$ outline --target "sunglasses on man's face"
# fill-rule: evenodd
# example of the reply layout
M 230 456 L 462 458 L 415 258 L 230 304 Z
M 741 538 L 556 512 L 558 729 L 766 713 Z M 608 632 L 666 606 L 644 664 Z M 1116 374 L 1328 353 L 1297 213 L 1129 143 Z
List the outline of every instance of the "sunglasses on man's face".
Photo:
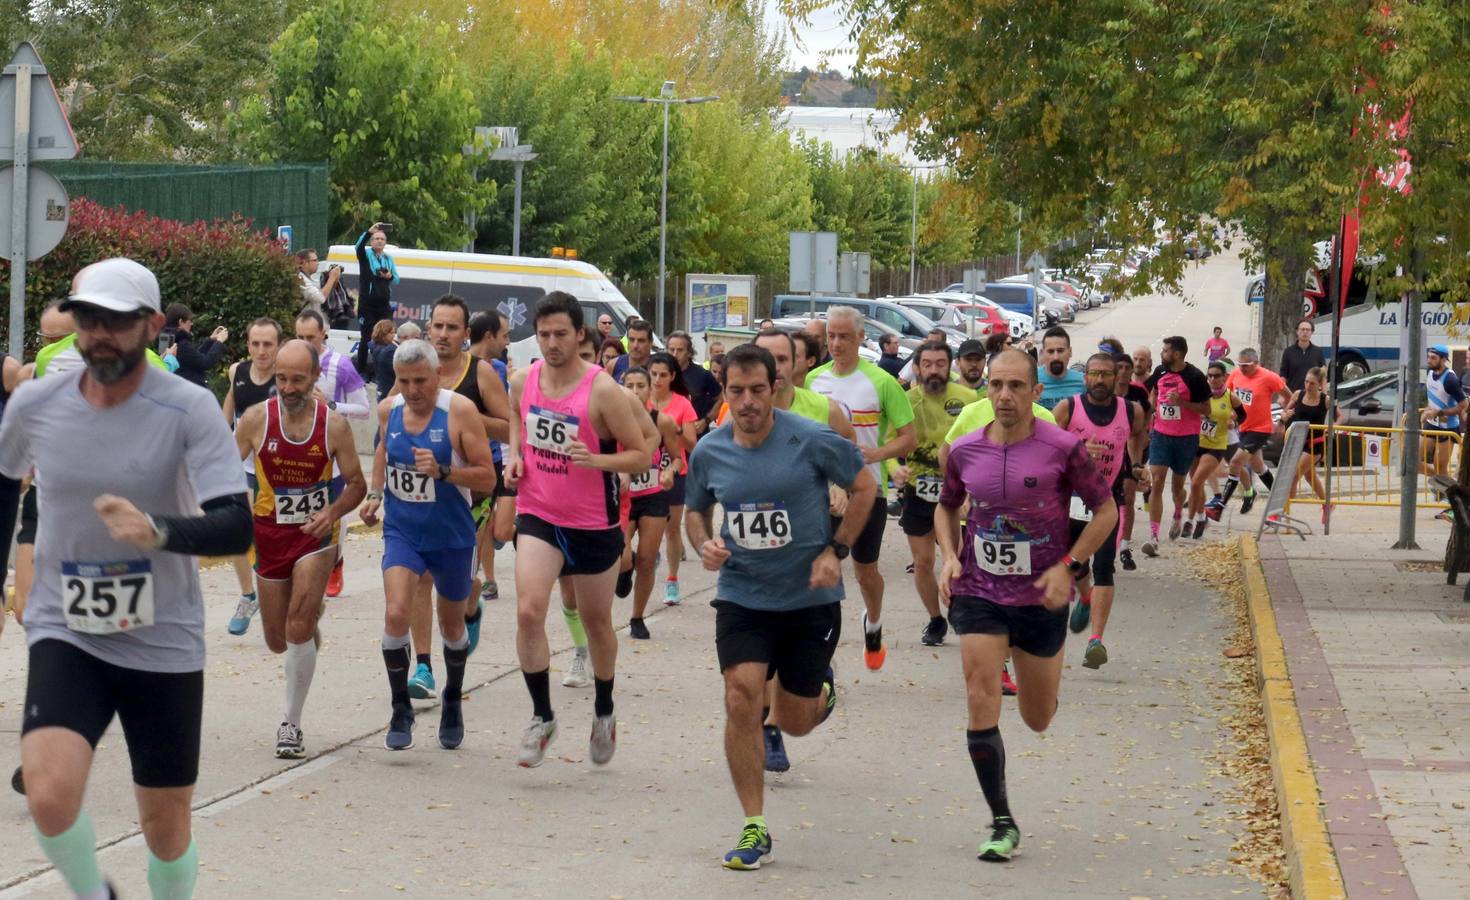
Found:
M 100 329 L 115 332 L 126 330 L 152 313 L 146 312 L 117 312 L 96 307 L 76 306 L 71 310 L 78 327 L 83 330 L 96 330 Z

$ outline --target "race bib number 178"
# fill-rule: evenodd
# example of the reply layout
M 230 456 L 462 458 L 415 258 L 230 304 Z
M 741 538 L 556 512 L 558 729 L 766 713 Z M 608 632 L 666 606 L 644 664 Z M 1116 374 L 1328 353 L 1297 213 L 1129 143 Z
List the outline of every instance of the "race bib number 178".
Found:
M 154 595 L 151 565 L 146 559 L 125 562 L 99 563 L 62 562 L 61 570 L 62 600 L 66 624 L 69 630 L 86 634 L 106 635 L 152 625 L 154 621 Z

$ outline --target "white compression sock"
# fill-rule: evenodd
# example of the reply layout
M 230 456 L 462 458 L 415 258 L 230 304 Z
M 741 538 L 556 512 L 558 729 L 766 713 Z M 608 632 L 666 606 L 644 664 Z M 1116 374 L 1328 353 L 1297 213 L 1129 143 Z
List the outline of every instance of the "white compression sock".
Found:
M 300 644 L 288 643 L 285 656 L 286 688 L 287 698 L 285 720 L 299 728 L 307 695 L 313 679 L 318 650 L 313 639 Z

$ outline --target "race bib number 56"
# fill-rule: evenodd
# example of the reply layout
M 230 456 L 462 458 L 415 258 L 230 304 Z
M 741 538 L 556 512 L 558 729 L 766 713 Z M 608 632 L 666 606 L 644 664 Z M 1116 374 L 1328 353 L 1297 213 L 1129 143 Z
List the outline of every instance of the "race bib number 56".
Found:
M 112 634 L 154 624 L 154 590 L 150 563 L 146 560 L 109 563 L 85 563 L 63 562 L 61 576 L 62 600 L 67 628 L 76 632 L 99 635 Z
M 726 510 L 726 523 L 729 533 L 737 546 L 749 550 L 767 550 L 789 545 L 792 540 L 790 517 L 784 503 L 746 503 Z
M 535 448 L 562 456 L 569 456 L 571 444 L 577 439 L 579 427 L 578 417 L 535 406 L 531 406 L 528 411 L 525 422 L 526 430 L 526 443 Z

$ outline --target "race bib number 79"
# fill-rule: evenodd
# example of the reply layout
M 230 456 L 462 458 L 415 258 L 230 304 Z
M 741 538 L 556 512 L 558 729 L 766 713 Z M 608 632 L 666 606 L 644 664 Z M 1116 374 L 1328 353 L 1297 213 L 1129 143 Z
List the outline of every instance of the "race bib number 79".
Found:
M 151 625 L 154 621 L 154 595 L 151 566 L 147 560 L 110 563 L 85 563 L 63 562 L 61 576 L 62 600 L 66 625 L 71 631 L 99 635 L 106 635 Z
M 784 503 L 747 503 L 726 509 L 726 526 L 736 545 L 746 550 L 765 550 L 778 548 L 790 544 L 792 540 L 790 517 Z

